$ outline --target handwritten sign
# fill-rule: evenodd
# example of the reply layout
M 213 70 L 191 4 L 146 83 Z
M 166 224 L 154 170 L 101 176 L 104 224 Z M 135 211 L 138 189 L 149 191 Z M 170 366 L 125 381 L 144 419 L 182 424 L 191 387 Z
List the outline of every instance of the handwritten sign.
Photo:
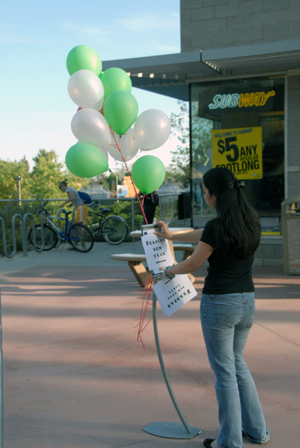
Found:
M 194 287 L 187 275 L 179 275 L 171 280 L 163 279 L 154 285 L 153 286 L 153 290 L 159 302 L 163 312 L 166 317 L 168 317 L 173 314 L 177 311 L 185 304 L 197 295 L 197 292 Z
M 260 179 L 263 177 L 262 160 L 262 127 L 254 127 L 252 128 L 224 129 L 212 131 L 212 150 L 213 168 L 218 167 L 225 167 L 232 171 L 238 179 Z

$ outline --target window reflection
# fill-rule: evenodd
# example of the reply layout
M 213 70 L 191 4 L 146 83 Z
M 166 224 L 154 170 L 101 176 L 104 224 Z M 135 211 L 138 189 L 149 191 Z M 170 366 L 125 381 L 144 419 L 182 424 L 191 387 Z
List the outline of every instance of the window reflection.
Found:
M 231 130 L 262 127 L 262 178 L 245 179 L 245 193 L 249 201 L 263 219 L 270 224 L 277 225 L 280 215 L 280 205 L 284 198 L 284 76 L 272 77 L 242 79 L 219 82 L 196 83 L 191 86 L 191 152 L 192 174 L 192 203 L 193 225 L 201 222 L 201 217 L 214 216 L 203 200 L 202 177 L 205 172 L 213 167 L 212 130 Z

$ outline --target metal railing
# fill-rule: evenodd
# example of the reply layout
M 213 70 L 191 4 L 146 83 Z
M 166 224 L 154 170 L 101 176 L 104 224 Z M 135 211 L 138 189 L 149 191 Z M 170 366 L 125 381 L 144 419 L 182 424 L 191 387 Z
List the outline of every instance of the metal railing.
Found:
M 36 224 L 33 213 L 27 213 L 23 215 L 20 213 L 15 213 L 12 217 L 11 221 L 12 241 L 12 250 L 8 251 L 7 245 L 6 228 L 4 219 L 0 216 L 2 238 L 3 250 L 3 255 L 8 258 L 13 258 L 17 251 L 16 234 L 16 229 L 17 221 L 19 220 L 22 244 L 23 257 L 28 256 L 28 244 L 27 239 L 28 235 L 27 228 L 27 223 L 30 218 L 33 231 L 33 240 L 35 243 L 35 230 L 36 226 L 41 226 L 41 242 L 39 242 L 39 246 L 38 248 L 34 242 L 33 247 L 38 252 L 42 251 L 44 247 L 44 240 L 45 236 L 44 233 L 45 211 L 40 216 L 40 223 Z M 122 201 L 131 202 L 131 229 L 135 230 L 135 202 L 138 201 L 134 198 L 111 198 L 107 199 L 103 199 L 95 200 L 94 205 L 97 201 L 100 205 L 105 205 L 105 202 L 118 202 Z M 19 199 L 0 199 L 0 203 L 19 202 Z M 22 199 L 21 202 L 42 202 L 41 200 L 37 201 L 36 199 Z M 64 202 L 66 199 L 49 199 L 48 202 Z M 59 209 L 58 216 L 64 211 L 64 209 Z M 61 241 L 59 238 L 58 246 Z

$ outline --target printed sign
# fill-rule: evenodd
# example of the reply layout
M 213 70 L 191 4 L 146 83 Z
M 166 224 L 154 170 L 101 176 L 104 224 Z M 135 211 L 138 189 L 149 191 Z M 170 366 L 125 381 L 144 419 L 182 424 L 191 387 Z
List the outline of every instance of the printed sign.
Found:
M 212 131 L 212 158 L 213 168 L 218 167 L 225 167 L 231 170 L 238 179 L 260 179 L 263 177 L 262 160 L 262 127 L 254 127 L 252 128 L 224 129 Z
M 172 255 L 168 241 L 162 237 L 159 237 L 154 234 L 155 229 L 153 229 L 153 234 L 151 231 L 147 231 L 141 238 L 147 261 L 148 267 L 154 274 L 158 274 L 162 272 L 166 267 L 174 264 L 174 260 Z
M 168 317 L 177 311 L 185 304 L 197 295 L 197 292 L 194 287 L 187 275 L 179 275 L 174 278 L 170 280 L 168 279 L 164 279 L 153 285 L 153 290 L 159 302 L 163 312 L 166 317 Z
M 153 286 L 153 290 L 162 308 L 164 315 L 168 317 L 174 313 L 190 300 L 197 295 L 196 291 L 188 276 L 189 275 L 180 275 L 172 279 L 162 279 Z M 143 226 L 142 242 L 145 253 L 149 270 L 151 270 L 153 274 L 161 274 L 166 267 L 174 265 L 174 260 L 168 241 L 164 238 L 154 234 L 158 227 L 154 225 Z

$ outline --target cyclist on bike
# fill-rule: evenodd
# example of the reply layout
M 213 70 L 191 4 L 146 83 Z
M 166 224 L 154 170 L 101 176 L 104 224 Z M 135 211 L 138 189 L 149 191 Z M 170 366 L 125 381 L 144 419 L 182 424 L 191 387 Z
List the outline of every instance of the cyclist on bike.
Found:
M 73 209 L 73 219 L 75 223 L 84 223 L 87 221 L 88 209 L 87 207 L 79 196 L 78 192 L 77 190 L 73 188 L 68 186 L 68 184 L 66 180 L 59 182 L 59 189 L 64 192 L 66 192 L 68 196 L 68 200 L 67 200 L 61 205 L 62 209 L 66 204 L 70 203 L 70 207 L 73 203 L 74 208 Z

